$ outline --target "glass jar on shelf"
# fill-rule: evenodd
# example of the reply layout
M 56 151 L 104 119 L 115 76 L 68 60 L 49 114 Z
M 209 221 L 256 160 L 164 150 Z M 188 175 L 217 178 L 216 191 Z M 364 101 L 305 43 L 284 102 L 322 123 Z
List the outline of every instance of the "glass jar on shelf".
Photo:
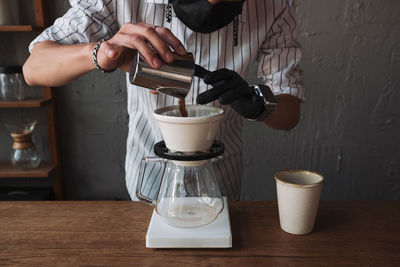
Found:
M 22 66 L 8 66 L 0 65 L 0 99 L 4 101 L 20 101 L 25 99 L 24 93 L 25 83 L 22 72 Z
M 41 159 L 40 155 L 35 145 L 32 140 L 32 135 L 37 122 L 36 120 L 32 122 L 16 124 L 4 124 L 9 131 L 14 141 L 13 146 L 13 150 L 11 156 L 11 162 L 14 167 L 18 169 L 25 170 L 37 168 L 40 163 Z

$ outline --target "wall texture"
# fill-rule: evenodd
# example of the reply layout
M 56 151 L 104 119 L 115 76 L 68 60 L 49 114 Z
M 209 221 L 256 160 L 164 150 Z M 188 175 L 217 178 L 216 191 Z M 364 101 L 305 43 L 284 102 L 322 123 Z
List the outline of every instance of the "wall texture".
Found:
M 392 0 L 377 1 L 371 0 L 342 0 L 332 1 L 309 0 L 298 2 L 298 9 L 300 40 L 304 49 L 302 67 L 305 73 L 306 95 L 307 100 L 302 109 L 302 119 L 297 128 L 289 133 L 277 132 L 247 123 L 244 134 L 246 167 L 243 195 L 244 199 L 268 199 L 275 195 L 274 181 L 271 177 L 276 170 L 291 168 L 303 168 L 319 171 L 326 176 L 323 198 L 328 199 L 400 199 L 400 107 L 398 103 L 400 99 L 400 18 L 395 10 L 399 10 L 400 2 Z
M 290 132 L 275 131 L 259 124 L 246 122 L 243 134 L 245 170 L 242 199 L 275 199 L 274 172 L 284 169 L 307 169 L 322 172 L 326 177 L 322 198 L 327 199 L 400 199 L 400 90 L 400 18 L 398 14 L 400 2 L 393 0 L 376 1 L 372 0 L 298 0 L 299 33 L 304 52 L 302 67 L 305 73 L 306 93 L 307 102 L 302 105 L 302 116 L 300 124 Z M 66 86 L 56 89 L 58 120 L 67 197 L 71 199 L 128 199 L 124 181 L 124 159 L 128 120 L 126 110 L 126 91 L 124 74 L 119 71 L 112 74 L 104 75 L 94 72 Z M 27 33 L 0 33 L 0 64 L 22 64 L 28 55 L 27 46 L 34 35 Z M 0 124 L 21 117 L 40 118 L 35 138 L 45 157 L 48 157 L 45 122 L 40 110 L 32 112 L 28 111 L 0 110 Z M 11 141 L 4 128 L 0 126 L 0 160 L 6 160 L 10 151 Z M 50 20 L 54 20 L 68 8 L 67 1 L 48 1 Z M 255 75 L 249 75 L 249 82 L 257 82 Z M 254 62 L 249 73 L 254 73 L 256 66 Z

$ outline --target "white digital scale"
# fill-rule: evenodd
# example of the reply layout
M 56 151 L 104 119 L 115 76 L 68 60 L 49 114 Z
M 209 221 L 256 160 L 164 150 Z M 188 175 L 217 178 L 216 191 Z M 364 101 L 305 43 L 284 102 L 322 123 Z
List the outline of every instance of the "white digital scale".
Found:
M 180 228 L 169 225 L 162 220 L 154 209 L 146 236 L 146 247 L 149 248 L 232 248 L 232 239 L 229 215 L 228 205 L 226 197 L 224 197 L 224 209 L 215 221 L 205 226 L 194 228 Z

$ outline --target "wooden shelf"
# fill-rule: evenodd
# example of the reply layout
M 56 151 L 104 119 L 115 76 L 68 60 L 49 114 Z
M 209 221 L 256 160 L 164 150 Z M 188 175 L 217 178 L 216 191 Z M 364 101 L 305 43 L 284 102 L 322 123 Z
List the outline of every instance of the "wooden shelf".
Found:
M 14 168 L 10 163 L 6 163 L 2 162 L 1 164 L 0 162 L 0 178 L 27 178 L 25 177 L 32 178 L 44 178 L 49 177 L 49 176 L 56 167 L 56 165 L 48 162 L 41 163 L 38 168 L 30 170 L 19 170 Z
M 47 98 L 42 98 L 40 99 L 28 99 L 20 101 L 1 101 L 0 99 L 0 108 L 30 108 L 41 107 L 51 101 L 51 99 Z
M 31 170 L 24 171 L 15 169 L 8 163 L 0 163 L 0 178 L 46 178 L 52 175 L 53 184 L 53 188 L 55 199 L 60 200 L 64 199 L 64 194 L 62 174 L 62 168 L 60 160 L 60 155 L 58 147 L 58 141 L 56 128 L 55 107 L 53 88 L 47 87 L 43 87 L 44 97 L 40 99 L 29 99 L 21 101 L 0 101 L 0 109 L 13 108 L 35 108 L 44 107 L 46 113 L 50 158 L 51 163 L 41 163 L 38 168 Z M 42 31 L 49 25 L 45 13 L 45 0 L 32 0 L 33 4 L 33 12 L 35 17 L 35 21 L 30 23 L 35 25 L 0 25 L 0 32 L 27 32 Z M 7 0 L 11 2 L 16 0 Z
M 0 25 L 0 32 L 27 32 L 40 31 L 44 30 L 44 27 L 29 25 Z

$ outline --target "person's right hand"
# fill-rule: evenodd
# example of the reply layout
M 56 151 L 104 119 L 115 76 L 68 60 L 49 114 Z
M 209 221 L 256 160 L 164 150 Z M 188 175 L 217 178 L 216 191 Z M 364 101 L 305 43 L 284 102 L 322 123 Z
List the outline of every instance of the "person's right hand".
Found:
M 137 50 L 145 61 L 154 68 L 157 69 L 162 66 L 163 62 L 170 63 L 174 60 L 171 48 L 179 55 L 186 55 L 186 50 L 177 37 L 173 35 L 169 29 L 158 26 L 155 29 L 153 25 L 142 23 L 134 24 L 130 23 L 125 23 L 115 35 L 110 39 L 102 43 L 98 51 L 97 58 L 98 63 L 104 70 L 111 70 L 119 67 L 129 73 L 129 65 L 133 55 Z M 155 49 L 157 53 L 154 53 L 154 51 L 151 47 Z

